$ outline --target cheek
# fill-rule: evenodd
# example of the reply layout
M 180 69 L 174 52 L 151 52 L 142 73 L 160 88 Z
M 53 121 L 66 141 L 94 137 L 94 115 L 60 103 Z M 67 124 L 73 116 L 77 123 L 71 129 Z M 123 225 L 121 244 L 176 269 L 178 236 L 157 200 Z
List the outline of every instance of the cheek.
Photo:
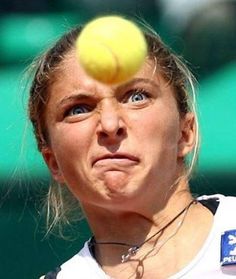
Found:
M 138 141 L 141 143 L 140 148 L 142 151 L 144 161 L 146 165 L 150 168 L 149 172 L 153 175 L 154 179 L 159 181 L 160 177 L 158 176 L 161 175 L 161 179 L 169 183 L 173 183 L 168 179 L 176 174 L 178 165 L 177 157 L 178 157 L 179 122 L 179 114 L 173 110 L 171 111 L 165 108 L 148 112 L 145 117 L 143 116 L 141 121 L 137 126 L 140 128 L 136 131 L 139 133 L 139 137 Z
M 88 127 L 82 127 L 76 123 L 70 124 L 61 124 L 56 125 L 51 131 L 50 136 L 51 145 L 55 155 L 57 161 L 59 166 L 64 170 L 65 169 L 72 168 L 72 164 L 76 163 L 77 164 L 82 164 L 86 158 L 83 158 L 87 155 L 90 144 L 91 137 L 91 129 L 88 129 Z
M 142 158 L 143 166 L 146 176 L 146 182 L 156 184 L 158 180 L 159 185 L 171 185 L 173 182 L 173 177 L 175 177 L 178 172 L 178 163 L 177 159 L 178 149 L 179 129 L 180 125 L 178 112 L 167 110 L 166 107 L 160 110 L 147 111 L 140 116 L 136 121 L 135 126 L 135 133 L 132 133 L 136 136 L 135 141 Z
M 142 143 L 144 147 L 158 149 L 175 148 L 178 142 L 179 136 L 179 116 L 178 112 L 173 109 L 172 111 L 165 109 L 158 108 L 160 109 L 155 109 L 145 112 L 136 119 L 134 118 L 135 125 L 139 139 L 138 140 Z M 146 144 L 143 144 L 145 140 Z

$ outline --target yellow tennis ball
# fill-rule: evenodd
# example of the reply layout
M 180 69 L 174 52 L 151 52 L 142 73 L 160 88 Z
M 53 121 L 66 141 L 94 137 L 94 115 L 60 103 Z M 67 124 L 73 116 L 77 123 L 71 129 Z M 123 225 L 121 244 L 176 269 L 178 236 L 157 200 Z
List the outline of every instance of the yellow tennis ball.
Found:
M 130 79 L 140 68 L 143 64 L 147 55 L 147 44 L 143 33 L 136 24 L 128 20 L 118 16 L 105 16 L 96 19 L 88 23 L 83 29 L 76 42 L 76 52 L 81 65 L 89 75 L 103 83 L 114 84 L 124 82 Z

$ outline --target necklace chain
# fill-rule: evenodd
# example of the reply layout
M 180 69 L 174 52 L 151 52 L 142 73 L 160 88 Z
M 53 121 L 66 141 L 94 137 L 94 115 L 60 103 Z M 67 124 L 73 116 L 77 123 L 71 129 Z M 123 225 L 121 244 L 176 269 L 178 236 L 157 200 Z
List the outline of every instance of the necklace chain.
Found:
M 152 235 L 147 239 L 139 244 L 136 244 L 136 245 L 120 242 L 97 242 L 95 238 L 93 236 L 91 239 L 89 243 L 89 247 L 97 245 L 115 245 L 126 246 L 130 247 L 127 252 L 127 253 L 122 255 L 121 258 L 121 262 L 123 263 L 127 261 L 133 256 L 135 256 L 142 246 L 149 241 L 162 232 L 168 227 L 185 212 L 186 213 L 192 204 L 198 202 L 194 199 L 182 210 L 171 220 L 164 226 L 159 230 Z M 179 228 L 182 224 L 185 218 L 186 214 L 185 213 L 184 217 L 178 225 L 177 228 L 174 233 L 165 240 L 162 244 L 163 245 L 177 232 Z

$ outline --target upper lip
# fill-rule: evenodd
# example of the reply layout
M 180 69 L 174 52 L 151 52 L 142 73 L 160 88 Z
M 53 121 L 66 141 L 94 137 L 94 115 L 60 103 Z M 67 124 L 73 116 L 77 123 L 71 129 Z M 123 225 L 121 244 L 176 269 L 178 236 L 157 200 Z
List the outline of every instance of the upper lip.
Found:
M 101 160 L 108 159 L 128 159 L 130 160 L 139 162 L 139 161 L 138 157 L 135 156 L 128 153 L 106 153 L 108 154 L 104 154 L 96 157 L 92 160 L 92 165 L 93 165 L 97 162 Z

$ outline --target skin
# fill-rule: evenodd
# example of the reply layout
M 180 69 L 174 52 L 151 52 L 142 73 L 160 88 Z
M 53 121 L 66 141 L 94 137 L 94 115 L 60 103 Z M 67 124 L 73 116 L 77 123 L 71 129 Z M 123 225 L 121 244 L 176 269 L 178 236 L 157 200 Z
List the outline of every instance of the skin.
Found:
M 195 138 L 194 116 L 190 113 L 180 117 L 172 87 L 166 82 L 160 74 L 153 72 L 154 66 L 153 62 L 148 60 L 139 72 L 127 83 L 114 86 L 109 86 L 98 82 L 89 77 L 83 70 L 76 59 L 74 51 L 71 51 L 62 64 L 55 80 L 50 89 L 50 96 L 45 115 L 45 119 L 49 136 L 49 145 L 41 151 L 55 180 L 68 186 L 73 194 L 79 199 L 97 241 L 113 241 L 131 243 L 140 243 L 157 231 L 177 215 L 192 199 L 186 178 L 182 176 L 184 171 L 183 158 L 194 148 Z M 157 271 L 153 272 L 153 266 L 159 266 L 159 278 L 164 278 L 168 273 L 172 274 L 189 262 L 202 244 L 210 228 L 211 222 L 211 215 L 198 204 L 191 207 L 180 231 L 162 248 L 161 252 L 153 254 L 147 258 L 138 255 L 133 258 L 141 260 L 145 272 L 140 278 L 157 278 Z M 96 258 L 106 272 L 116 278 L 139 278 L 137 273 L 138 267 L 137 262 L 130 262 L 120 265 L 120 255 L 128 250 L 124 247 L 100 246 L 96 248 Z M 182 236 L 192 232 L 196 240 L 192 252 L 183 254 Z M 192 222 L 190 217 L 197 217 L 204 227 L 201 233 L 196 235 L 194 224 L 186 225 Z M 157 240 L 162 240 L 175 229 L 179 220 L 170 225 Z M 156 244 L 154 239 L 142 247 L 142 255 L 147 255 Z M 173 262 L 172 255 L 167 251 L 170 245 L 176 247 L 176 252 L 179 256 L 177 260 Z M 168 266 L 168 272 L 164 266 L 170 260 L 174 263 Z M 183 177 L 175 183 L 179 176 Z

